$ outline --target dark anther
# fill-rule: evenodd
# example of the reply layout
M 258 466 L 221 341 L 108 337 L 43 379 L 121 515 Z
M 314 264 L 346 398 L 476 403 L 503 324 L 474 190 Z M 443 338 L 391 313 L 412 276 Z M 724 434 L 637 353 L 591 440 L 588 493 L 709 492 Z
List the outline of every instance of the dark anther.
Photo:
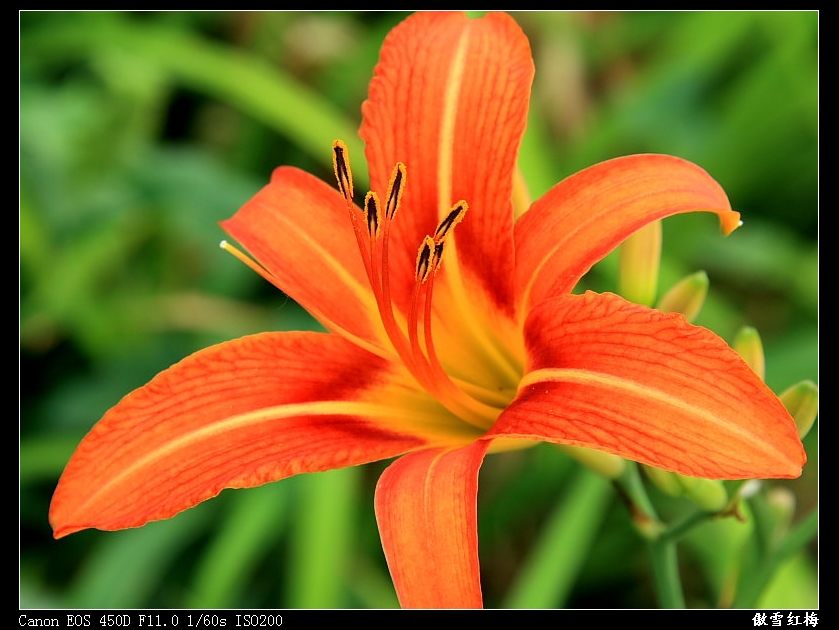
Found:
M 339 190 L 347 201 L 351 201 L 353 197 L 353 186 L 352 177 L 347 157 L 347 152 L 346 147 L 343 142 L 336 140 L 333 144 L 333 167 Z
M 371 236 L 375 237 L 378 232 L 379 224 L 379 207 L 378 196 L 373 192 L 368 192 L 365 198 L 365 206 L 364 210 L 367 220 L 368 230 Z
M 423 242 L 418 253 L 416 268 L 416 276 L 418 281 L 423 282 L 426 280 L 431 270 L 432 254 L 435 248 L 434 241 L 430 237 L 426 237 Z
M 455 204 L 447 215 L 439 224 L 434 235 L 434 240 L 438 242 L 442 241 L 449 232 L 460 222 L 468 208 L 468 206 L 465 201 L 461 201 Z
M 386 205 L 386 216 L 390 221 L 394 218 L 400 202 L 405 181 L 405 166 L 401 163 L 397 163 L 392 176 L 388 190 Z

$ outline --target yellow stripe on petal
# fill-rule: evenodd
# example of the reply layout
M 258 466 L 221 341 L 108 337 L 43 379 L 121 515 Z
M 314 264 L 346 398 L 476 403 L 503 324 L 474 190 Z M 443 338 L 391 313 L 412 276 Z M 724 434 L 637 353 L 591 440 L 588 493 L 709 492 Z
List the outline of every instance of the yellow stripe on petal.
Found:
M 593 448 L 685 475 L 717 479 L 787 477 L 799 476 L 806 456 L 791 417 L 775 395 L 724 341 L 707 329 L 688 324 L 683 317 L 632 304 L 615 295 L 588 293 L 581 295 L 568 295 L 545 301 L 532 311 L 524 327 L 530 371 L 521 380 L 518 396 L 497 419 L 488 435 L 540 438 L 556 443 Z
M 432 398 L 408 384 L 402 368 L 366 352 L 336 335 L 317 333 L 267 333 L 234 340 L 199 351 L 157 375 L 151 382 L 129 394 L 105 414 L 76 449 L 59 481 L 50 509 L 50 520 L 57 538 L 88 527 L 110 530 L 132 527 L 171 516 L 219 493 L 223 489 L 255 486 L 303 472 L 313 472 L 389 458 L 421 447 L 467 444 L 476 432 L 464 431 Z
M 699 423 L 715 426 L 747 441 L 773 461 L 783 461 L 787 459 L 786 454 L 776 447 L 774 443 L 748 431 L 736 424 L 726 421 L 704 407 L 692 404 L 685 400 L 658 389 L 646 386 L 630 380 L 586 370 L 568 369 L 539 369 L 526 374 L 522 379 L 520 389 L 545 382 L 559 382 L 583 384 L 614 391 L 627 393 L 640 400 L 650 400 L 692 417 Z

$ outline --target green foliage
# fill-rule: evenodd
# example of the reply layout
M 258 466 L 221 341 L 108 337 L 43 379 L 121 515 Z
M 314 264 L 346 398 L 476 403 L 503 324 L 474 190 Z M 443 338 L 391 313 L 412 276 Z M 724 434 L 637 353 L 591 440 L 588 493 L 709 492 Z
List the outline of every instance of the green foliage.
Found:
M 21 17 L 21 230 L 21 606 L 247 606 L 395 606 L 372 515 L 373 470 L 357 469 L 297 478 L 249 491 L 232 491 L 166 522 L 116 533 L 85 532 L 55 543 L 47 524 L 48 499 L 74 445 L 110 405 L 171 363 L 210 343 L 257 331 L 319 328 L 307 314 L 216 247 L 223 234 L 217 225 L 259 188 L 278 164 L 294 164 L 329 179 L 330 142 L 340 136 L 360 159 L 359 110 L 382 37 L 402 17 L 398 14 L 274 13 L 23 13 Z M 534 196 L 578 169 L 617 155 L 646 151 L 677 154 L 700 163 L 723 184 L 746 226 L 724 240 L 709 217 L 685 216 L 665 221 L 660 288 L 700 269 L 707 270 L 711 288 L 698 322 L 730 339 L 743 324 L 757 327 L 764 342 L 768 384 L 777 391 L 804 379 L 817 380 L 817 15 L 813 13 L 526 13 L 516 16 L 531 38 L 537 67 L 530 121 L 519 163 Z M 488 459 L 481 481 L 481 555 L 487 605 L 643 607 L 655 605 L 644 548 L 605 481 L 585 471 L 556 449 L 540 448 Z M 747 523 L 717 519 L 695 528 L 679 547 L 687 605 L 732 604 L 738 595 L 751 606 L 816 607 L 811 521 L 797 516 L 796 543 L 763 561 L 750 544 L 754 525 L 749 507 Z M 816 505 L 817 427 L 805 441 L 811 458 L 804 478 L 787 485 L 797 495 L 799 516 Z M 583 279 L 587 288 L 615 290 L 617 265 L 612 255 Z M 695 509 L 684 500 L 652 495 L 670 523 Z M 742 570 L 751 570 L 762 583 L 743 581 Z M 364 180 L 363 160 L 354 160 L 355 174 Z

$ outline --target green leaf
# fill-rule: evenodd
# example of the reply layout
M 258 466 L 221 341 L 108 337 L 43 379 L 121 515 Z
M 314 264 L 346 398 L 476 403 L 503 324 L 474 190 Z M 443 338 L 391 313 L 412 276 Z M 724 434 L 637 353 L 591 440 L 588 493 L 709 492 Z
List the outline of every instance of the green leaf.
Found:
M 504 604 L 506 608 L 547 608 L 562 607 L 569 595 L 579 572 L 595 539 L 611 497 L 611 486 L 607 480 L 581 468 L 571 484 L 565 499 L 559 504 L 550 516 L 542 534 L 535 543 L 512 587 Z
M 259 487 L 234 492 L 229 510 L 217 528 L 217 533 L 197 564 L 192 592 L 187 601 L 187 607 L 206 608 L 243 607 L 243 592 L 251 582 L 251 576 L 258 563 L 265 558 L 285 529 L 287 521 L 287 485 L 273 483 Z
M 160 585 L 165 574 L 176 560 L 179 552 L 194 539 L 209 521 L 210 512 L 206 504 L 185 512 L 173 519 L 152 523 L 140 528 L 108 533 L 100 537 L 100 543 L 90 555 L 82 573 L 72 586 L 68 596 L 68 607 L 93 608 L 130 608 L 151 605 L 150 597 Z
M 312 156 L 326 164 L 331 159 L 331 142 L 339 137 L 347 143 L 353 158 L 353 172 L 361 184 L 367 181 L 366 164 L 361 158 L 364 150 L 357 136 L 356 124 L 306 86 L 266 60 L 235 48 L 211 42 L 201 37 L 154 22 L 139 22 L 111 14 L 103 14 L 90 19 L 69 19 L 62 25 L 51 24 L 50 28 L 28 34 L 23 47 L 34 46 L 55 56 L 76 55 L 93 58 L 118 52 L 137 56 L 138 61 L 146 64 L 181 83 L 237 108 L 285 136 Z
M 301 476 L 297 483 L 298 497 L 294 506 L 295 516 L 290 543 L 290 556 L 287 560 L 288 575 L 287 606 L 298 608 L 335 608 L 344 606 L 348 580 L 352 579 L 349 564 L 353 548 L 353 533 L 361 469 L 355 467 Z
M 56 480 L 78 443 L 78 438 L 58 435 L 48 435 L 22 440 L 20 447 L 20 484 L 30 484 L 48 480 Z
M 775 576 L 757 602 L 757 608 L 813 609 L 818 608 L 818 581 L 814 565 L 806 553 L 801 553 L 780 566 Z

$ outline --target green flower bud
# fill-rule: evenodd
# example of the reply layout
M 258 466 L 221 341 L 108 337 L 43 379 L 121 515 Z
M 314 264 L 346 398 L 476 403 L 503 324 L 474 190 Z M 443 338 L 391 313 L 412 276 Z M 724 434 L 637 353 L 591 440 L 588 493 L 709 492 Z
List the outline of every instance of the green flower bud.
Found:
M 781 540 L 786 534 L 792 521 L 796 505 L 796 500 L 795 496 L 788 488 L 777 486 L 770 489 L 766 494 L 766 503 L 773 517 L 773 525 L 772 534 L 775 540 Z
M 733 347 L 758 376 L 763 380 L 765 377 L 765 358 L 761 339 L 759 333 L 755 328 L 748 326 L 744 326 L 739 330 L 734 339 Z
M 818 413 L 818 386 L 810 380 L 804 380 L 790 387 L 779 396 L 781 400 L 795 421 L 800 437 L 804 438 L 812 427 Z
M 661 221 L 655 221 L 638 230 L 623 242 L 619 251 L 619 293 L 628 300 L 638 304 L 653 305 L 657 293 L 662 236 Z
M 715 479 L 709 479 L 678 475 L 677 478 L 683 488 L 684 496 L 703 510 L 713 512 L 721 510 L 727 505 L 728 499 L 728 494 L 722 481 Z
M 643 468 L 646 475 L 655 486 L 664 493 L 670 496 L 679 497 L 683 495 L 683 489 L 677 478 L 678 474 L 658 468 L 650 466 L 644 466 Z
M 620 476 L 624 471 L 626 466 L 626 462 L 623 458 L 604 451 L 582 447 L 567 445 L 560 445 L 559 448 L 590 470 L 608 479 L 614 479 Z
M 723 509 L 728 501 L 728 495 L 722 481 L 687 476 L 644 465 L 644 470 L 647 476 L 653 484 L 664 493 L 674 497 L 682 497 L 689 500 L 705 511 L 718 511 Z
M 699 271 L 684 278 L 674 285 L 659 301 L 657 308 L 662 311 L 682 313 L 688 321 L 693 321 L 698 315 L 703 305 L 708 292 L 709 282 L 707 274 L 703 271 Z

